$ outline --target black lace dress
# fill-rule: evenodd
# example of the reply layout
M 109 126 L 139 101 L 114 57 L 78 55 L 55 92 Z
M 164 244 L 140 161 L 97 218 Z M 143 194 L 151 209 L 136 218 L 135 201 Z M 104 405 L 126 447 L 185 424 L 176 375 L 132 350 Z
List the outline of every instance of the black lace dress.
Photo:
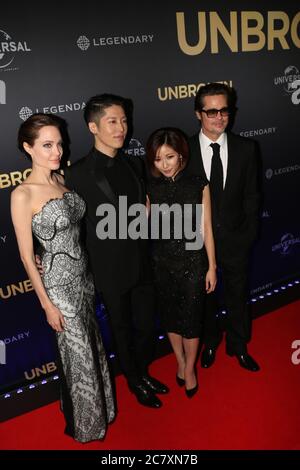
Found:
M 202 192 L 208 181 L 199 176 L 187 176 L 183 170 L 174 179 L 162 177 L 152 180 L 148 185 L 148 194 L 151 204 L 151 219 L 152 257 L 155 281 L 157 290 L 159 311 L 162 324 L 166 331 L 176 333 L 186 338 L 195 338 L 200 336 L 205 297 L 205 277 L 208 267 L 208 262 L 205 248 L 203 244 L 201 248 L 188 250 L 186 243 L 192 240 L 187 239 L 184 227 L 192 226 L 194 230 L 200 230 L 199 221 L 196 216 L 196 205 L 202 204 Z M 155 229 L 158 219 L 154 217 L 157 210 L 157 205 L 165 204 L 169 205 L 178 204 L 177 211 L 181 208 L 183 233 L 182 238 L 174 229 L 178 230 L 178 215 L 176 218 L 177 222 L 175 226 L 171 211 L 170 237 L 166 240 L 162 230 L 164 219 L 168 226 L 168 209 L 162 210 L 159 220 L 159 230 Z M 159 231 L 159 240 L 154 240 L 152 235 L 156 236 Z

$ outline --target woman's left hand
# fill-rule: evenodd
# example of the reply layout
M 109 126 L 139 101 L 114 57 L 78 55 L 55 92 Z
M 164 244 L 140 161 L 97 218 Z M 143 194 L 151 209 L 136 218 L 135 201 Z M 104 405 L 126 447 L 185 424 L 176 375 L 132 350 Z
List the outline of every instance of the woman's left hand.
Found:
M 205 281 L 206 285 L 206 292 L 209 293 L 213 292 L 215 289 L 217 281 L 217 277 L 216 270 L 215 268 L 210 268 L 207 272 Z

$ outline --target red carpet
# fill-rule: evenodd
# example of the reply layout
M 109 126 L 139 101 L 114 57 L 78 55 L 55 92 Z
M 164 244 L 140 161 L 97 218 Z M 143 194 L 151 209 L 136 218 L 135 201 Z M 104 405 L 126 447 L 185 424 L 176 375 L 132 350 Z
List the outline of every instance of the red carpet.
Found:
M 190 401 L 175 383 L 175 361 L 172 354 L 154 362 L 151 368 L 152 374 L 170 386 L 171 392 L 162 398 L 164 404 L 161 409 L 148 409 L 138 404 L 133 396 L 128 390 L 123 377 L 117 377 L 117 395 L 119 412 L 116 420 L 109 428 L 105 441 L 81 445 L 63 434 L 64 424 L 63 417 L 59 410 L 58 402 L 5 422 L 0 425 L 0 449 L 37 449 L 127 450 L 146 449 L 185 450 L 220 449 L 280 449 L 291 450 L 300 449 L 300 421 L 299 417 L 300 365 L 295 365 L 290 361 L 293 350 L 291 346 L 294 340 L 300 340 L 300 300 L 281 309 L 259 318 L 253 322 L 253 338 L 249 351 L 261 364 L 261 372 L 251 373 L 239 367 L 237 360 L 226 355 L 224 349 L 224 341 L 218 351 L 216 363 L 211 369 L 205 370 L 198 367 L 199 391 Z

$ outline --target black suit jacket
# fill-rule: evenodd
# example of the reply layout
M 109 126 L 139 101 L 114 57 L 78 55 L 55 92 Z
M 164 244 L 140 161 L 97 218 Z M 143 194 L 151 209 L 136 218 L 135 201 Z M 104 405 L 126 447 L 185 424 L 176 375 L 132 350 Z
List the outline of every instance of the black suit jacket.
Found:
M 258 177 L 258 153 L 256 143 L 252 140 L 241 137 L 231 133 L 227 133 L 228 155 L 228 164 L 226 181 L 222 197 L 219 215 L 217 216 L 214 207 L 214 201 L 212 201 L 212 219 L 214 235 L 217 242 L 221 240 L 221 246 L 232 247 L 237 251 L 243 250 L 247 251 L 256 237 L 258 225 L 259 198 Z M 206 176 L 202 160 L 198 133 L 189 139 L 190 151 L 190 160 L 188 164 L 187 171 L 191 174 L 195 174 Z
M 100 240 L 96 234 L 96 226 L 100 219 L 96 214 L 97 207 L 104 203 L 109 203 L 115 206 L 118 221 L 118 200 L 103 172 L 95 166 L 96 159 L 93 148 L 88 155 L 73 164 L 65 170 L 65 183 L 68 188 L 76 191 L 85 201 L 87 206 L 85 218 L 85 241 L 89 256 L 92 271 L 98 292 L 122 294 L 135 285 L 138 281 L 143 270 L 144 275 L 148 268 L 148 262 L 147 241 L 126 239 L 125 240 L 113 239 Z M 138 192 L 138 202 L 145 204 L 146 197 L 143 181 L 143 174 L 142 161 L 136 157 L 128 157 L 122 153 L 121 158 L 130 170 Z

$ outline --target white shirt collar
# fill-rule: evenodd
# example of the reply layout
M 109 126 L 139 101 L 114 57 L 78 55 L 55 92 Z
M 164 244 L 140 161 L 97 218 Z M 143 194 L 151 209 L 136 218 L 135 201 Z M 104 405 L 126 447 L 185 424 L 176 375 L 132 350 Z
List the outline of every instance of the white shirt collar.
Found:
M 206 149 L 210 146 L 211 143 L 217 143 L 222 147 L 223 147 L 226 141 L 226 135 L 224 131 L 217 140 L 218 141 L 214 141 L 214 142 L 205 135 L 201 128 L 200 133 L 200 143 L 203 148 Z

